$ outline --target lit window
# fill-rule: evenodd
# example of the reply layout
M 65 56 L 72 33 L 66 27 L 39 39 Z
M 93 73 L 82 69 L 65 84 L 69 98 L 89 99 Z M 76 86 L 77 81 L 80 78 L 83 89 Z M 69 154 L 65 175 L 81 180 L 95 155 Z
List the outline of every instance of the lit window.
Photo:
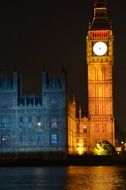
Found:
M 37 122 L 37 126 L 38 128 L 41 127 L 41 122 Z
M 28 128 L 32 128 L 32 123 L 28 123 Z
M 51 118 L 51 128 L 57 128 L 57 118 Z
M 3 136 L 1 139 L 3 142 L 6 141 L 7 141 L 7 136 Z
M 87 133 L 87 126 L 85 124 L 83 128 L 83 133 Z
M 36 121 L 36 127 L 40 128 L 41 126 L 41 117 L 39 116 L 37 116 Z
M 4 145 L 8 145 L 9 137 L 8 135 L 3 135 L 5 136 L 1 136 L 1 144 Z
M 56 134 L 51 134 L 51 144 L 53 145 L 57 145 L 58 143 L 58 135 Z
M 32 116 L 29 116 L 28 119 L 28 128 L 32 128 Z

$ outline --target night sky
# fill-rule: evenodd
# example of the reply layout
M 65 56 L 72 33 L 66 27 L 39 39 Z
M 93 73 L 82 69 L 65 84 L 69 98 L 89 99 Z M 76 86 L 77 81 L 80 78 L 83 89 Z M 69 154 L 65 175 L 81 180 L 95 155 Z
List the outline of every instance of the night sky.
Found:
M 88 28 L 89 19 L 91 19 L 93 15 L 93 0 L 52 0 L 39 1 L 35 0 L 13 1 L 7 0 L 5 1 L 0 1 L 0 70 L 8 75 L 12 73 L 15 66 L 16 66 L 18 71 L 22 72 L 23 78 L 23 91 L 25 94 L 29 94 L 33 93 L 40 94 L 41 88 L 41 77 L 42 69 L 45 67 L 48 72 L 52 75 L 60 75 L 63 66 L 66 68 L 68 81 L 68 91 L 70 94 L 74 93 L 80 100 L 84 112 L 87 112 L 87 70 L 85 54 L 85 40 Z M 112 21 L 113 31 L 115 38 L 115 48 L 114 55 L 115 53 L 114 74 L 114 89 L 113 93 L 114 97 L 114 108 L 116 121 L 116 125 L 126 130 L 126 60 L 126 0 L 108 0 L 109 15 Z

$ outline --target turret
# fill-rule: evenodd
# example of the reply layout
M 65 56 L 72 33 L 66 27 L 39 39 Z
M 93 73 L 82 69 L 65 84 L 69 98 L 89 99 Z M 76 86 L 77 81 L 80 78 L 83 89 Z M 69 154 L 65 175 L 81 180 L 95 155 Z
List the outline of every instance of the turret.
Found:
M 107 7 L 107 3 L 106 0 L 95 0 L 94 5 L 94 14 L 93 19 L 90 23 L 89 26 L 89 30 L 93 30 L 95 29 L 100 30 L 107 29 L 111 29 L 111 22 L 108 17 Z

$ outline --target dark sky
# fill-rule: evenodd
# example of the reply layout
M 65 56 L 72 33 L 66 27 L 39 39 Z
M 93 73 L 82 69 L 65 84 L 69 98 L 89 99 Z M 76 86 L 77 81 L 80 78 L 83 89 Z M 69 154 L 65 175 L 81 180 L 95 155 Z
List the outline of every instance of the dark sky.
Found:
M 43 1 L 31 0 L 13 1 L 8 0 L 4 1 L 0 1 L 0 70 L 10 74 L 13 70 L 13 69 L 16 64 L 17 69 L 23 73 L 23 90 L 24 94 L 35 93 L 39 94 L 41 89 L 40 85 L 41 73 L 44 65 L 50 73 L 56 75 L 61 72 L 63 65 L 66 68 L 68 77 L 68 91 L 75 94 L 79 97 L 85 112 L 87 112 L 87 71 L 85 55 L 85 39 L 88 28 L 88 21 L 93 17 L 93 0 L 47 0 Z M 115 36 L 115 53 L 114 76 L 114 108 L 117 125 L 126 129 L 126 60 L 126 6 L 126 0 L 108 0 L 109 13 L 113 26 L 113 32 Z

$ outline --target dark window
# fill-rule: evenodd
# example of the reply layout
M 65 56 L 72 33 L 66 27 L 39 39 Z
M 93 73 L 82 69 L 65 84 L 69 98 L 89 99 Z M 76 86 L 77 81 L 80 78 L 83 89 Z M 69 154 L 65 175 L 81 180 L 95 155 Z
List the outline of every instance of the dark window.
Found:
M 21 115 L 19 118 L 19 122 L 21 123 L 25 122 L 23 120 L 23 117 Z
M 87 140 L 88 139 L 84 138 L 83 145 L 85 147 L 87 147 Z
M 83 128 L 83 133 L 87 133 L 87 126 L 85 124 Z
M 37 138 L 37 144 L 38 146 L 41 145 L 41 139 L 39 135 Z
M 77 145 L 79 142 L 79 138 L 77 138 Z
M 2 98 L 2 107 L 8 107 L 9 105 L 9 97 L 6 96 Z
M 28 144 L 31 145 L 33 142 L 33 138 L 30 136 L 28 140 Z
M 19 138 L 19 144 L 22 145 L 23 143 L 23 137 L 21 135 Z
M 9 120 L 8 115 L 7 117 L 6 115 L 2 117 L 2 127 L 4 128 L 8 128 L 9 126 Z
M 31 123 L 32 123 L 32 116 L 29 116 L 28 118 L 28 122 Z
M 19 128 L 22 128 L 24 126 L 21 124 L 19 124 Z
M 41 121 L 41 117 L 39 116 L 37 116 L 36 121 L 39 122 Z
M 87 133 L 87 129 L 83 129 L 83 133 Z

